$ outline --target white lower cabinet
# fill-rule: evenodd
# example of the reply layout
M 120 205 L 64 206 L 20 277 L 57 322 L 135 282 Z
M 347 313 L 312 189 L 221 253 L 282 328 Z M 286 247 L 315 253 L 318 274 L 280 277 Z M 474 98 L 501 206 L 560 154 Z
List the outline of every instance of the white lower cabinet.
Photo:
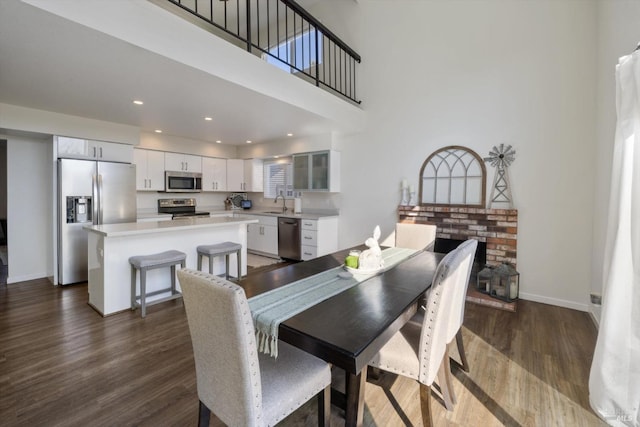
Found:
M 302 219 L 301 224 L 301 257 L 303 261 L 319 257 L 337 251 L 338 247 L 338 217 L 328 217 L 315 220 L 309 219 Z
M 258 223 L 248 224 L 247 249 L 251 252 L 274 257 L 278 257 L 278 229 L 277 224 L 278 218 L 274 217 L 258 215 L 243 215 L 241 216 L 246 216 L 259 221 Z

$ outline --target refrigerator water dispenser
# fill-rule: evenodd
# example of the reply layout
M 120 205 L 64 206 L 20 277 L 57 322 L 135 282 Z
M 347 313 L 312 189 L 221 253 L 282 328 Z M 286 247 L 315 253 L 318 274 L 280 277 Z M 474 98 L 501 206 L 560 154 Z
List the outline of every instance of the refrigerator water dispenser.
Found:
M 92 222 L 92 197 L 88 196 L 67 196 L 66 201 L 67 206 L 66 211 L 67 223 L 81 223 Z

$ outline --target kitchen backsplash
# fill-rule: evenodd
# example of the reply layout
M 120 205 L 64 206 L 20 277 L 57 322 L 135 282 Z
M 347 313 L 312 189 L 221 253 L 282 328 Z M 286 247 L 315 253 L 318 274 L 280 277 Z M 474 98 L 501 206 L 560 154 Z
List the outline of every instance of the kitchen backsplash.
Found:
M 157 208 L 157 200 L 167 198 L 196 198 L 196 206 L 203 206 L 212 207 L 219 206 L 221 210 L 224 210 L 224 201 L 228 195 L 227 193 L 213 193 L 209 192 L 203 193 L 169 193 L 147 192 L 137 192 L 137 209 L 153 209 Z
M 219 206 L 222 211 L 225 205 L 224 201 L 230 193 L 213 193 L 209 192 L 199 193 L 168 193 L 146 192 L 137 192 L 137 209 L 153 209 L 157 208 L 157 200 L 163 198 L 195 198 L 197 206 L 207 207 L 209 208 Z M 309 193 L 302 194 L 302 210 L 319 212 L 339 211 L 340 193 Z M 262 193 L 255 193 L 249 192 L 246 197 L 252 201 L 254 210 L 274 208 L 274 198 L 269 198 L 265 199 Z M 286 199 L 286 205 L 289 209 L 293 209 L 294 205 L 294 198 Z M 282 201 L 278 199 L 278 205 L 282 207 Z

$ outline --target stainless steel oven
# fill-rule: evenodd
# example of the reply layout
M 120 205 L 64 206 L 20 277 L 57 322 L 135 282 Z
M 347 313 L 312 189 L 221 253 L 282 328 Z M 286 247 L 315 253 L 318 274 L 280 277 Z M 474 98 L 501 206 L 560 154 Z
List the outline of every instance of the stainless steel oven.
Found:
M 202 189 L 202 174 L 193 172 L 165 171 L 165 192 L 200 192 Z
M 196 211 L 196 200 L 193 198 L 186 198 L 182 199 L 158 199 L 157 203 L 158 207 L 158 214 L 172 214 L 172 219 L 176 219 L 194 217 L 209 217 L 211 213 L 203 211 Z

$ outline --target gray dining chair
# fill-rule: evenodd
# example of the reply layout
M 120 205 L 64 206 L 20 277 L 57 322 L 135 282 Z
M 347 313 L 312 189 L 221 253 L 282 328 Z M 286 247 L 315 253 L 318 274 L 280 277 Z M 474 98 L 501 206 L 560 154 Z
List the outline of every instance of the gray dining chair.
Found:
M 405 248 L 420 250 L 433 250 L 436 236 L 436 226 L 432 224 L 412 223 L 397 223 L 395 231 L 395 246 Z
M 331 374 L 329 364 L 305 352 L 280 341 L 277 360 L 258 352 L 252 318 L 244 291 L 241 287 L 222 278 L 190 269 L 180 269 L 178 273 L 193 347 L 196 371 L 197 392 L 199 399 L 199 426 L 208 426 L 211 411 L 228 426 L 272 426 L 286 417 L 314 396 L 318 396 L 318 425 L 328 426 L 330 415 L 330 392 Z
M 422 417 L 424 426 L 432 426 L 431 403 L 431 387 L 437 376 L 446 409 L 453 410 L 454 399 L 448 353 L 448 344 L 452 321 L 457 319 L 452 310 L 458 314 L 460 306 L 453 301 L 458 297 L 461 285 L 466 276 L 467 263 L 472 262 L 477 243 L 464 243 L 444 257 L 437 267 L 427 298 L 426 309 L 422 324 L 408 322 L 388 341 L 369 363 L 373 367 L 419 381 Z

